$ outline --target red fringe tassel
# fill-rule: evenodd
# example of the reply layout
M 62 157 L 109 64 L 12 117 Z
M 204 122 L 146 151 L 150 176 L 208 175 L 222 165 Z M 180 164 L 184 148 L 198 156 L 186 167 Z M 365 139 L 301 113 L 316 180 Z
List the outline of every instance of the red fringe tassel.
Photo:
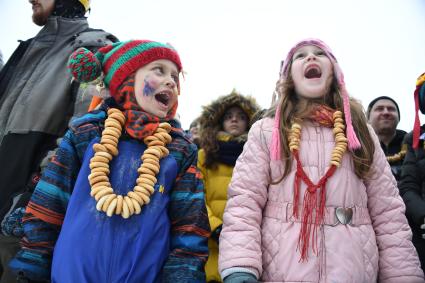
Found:
M 327 181 L 334 173 L 336 169 L 336 165 L 331 165 L 324 176 L 320 179 L 318 183 L 314 184 L 306 174 L 302 167 L 297 149 L 293 153 L 297 163 L 297 168 L 294 187 L 294 194 L 293 217 L 298 218 L 299 193 L 302 181 L 307 185 L 307 189 L 304 194 L 302 215 L 301 222 L 301 228 L 297 247 L 301 252 L 301 256 L 300 261 L 307 260 L 310 241 L 312 242 L 312 250 L 317 256 L 318 247 L 317 243 L 318 237 L 317 229 L 323 222 L 325 210 L 326 194 L 326 185 Z

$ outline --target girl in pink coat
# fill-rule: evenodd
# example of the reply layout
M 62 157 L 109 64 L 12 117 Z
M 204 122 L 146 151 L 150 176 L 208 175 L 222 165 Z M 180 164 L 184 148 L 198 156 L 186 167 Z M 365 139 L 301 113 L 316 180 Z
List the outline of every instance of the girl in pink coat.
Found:
M 399 195 L 396 182 L 372 128 L 368 126 L 361 105 L 349 97 L 345 86 L 343 74 L 331 50 L 321 40 L 309 39 L 296 44 L 289 52 L 281 70 L 281 76 L 276 89 L 279 99 L 266 117 L 253 125 L 243 151 L 236 164 L 228 191 L 228 198 L 220 241 L 219 269 L 225 283 L 252 282 L 324 282 L 341 283 L 404 282 L 408 283 L 425 282 L 416 252 L 411 241 L 411 232 L 404 214 L 405 206 Z

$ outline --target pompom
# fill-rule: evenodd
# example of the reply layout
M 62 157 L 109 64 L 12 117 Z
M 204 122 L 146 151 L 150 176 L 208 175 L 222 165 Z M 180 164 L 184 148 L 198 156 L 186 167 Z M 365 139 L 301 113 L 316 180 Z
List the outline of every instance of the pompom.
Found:
M 68 68 L 71 73 L 76 80 L 80 82 L 90 82 L 94 80 L 100 76 L 102 71 L 101 65 L 99 61 L 95 55 L 89 50 L 85 48 L 79 48 L 71 54 L 68 63 Z

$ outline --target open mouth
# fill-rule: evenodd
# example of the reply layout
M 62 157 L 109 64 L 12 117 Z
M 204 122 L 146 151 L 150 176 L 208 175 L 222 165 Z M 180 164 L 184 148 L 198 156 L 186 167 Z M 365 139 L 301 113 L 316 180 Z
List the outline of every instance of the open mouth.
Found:
M 311 79 L 320 78 L 322 74 L 320 69 L 319 66 L 315 65 L 311 65 L 306 68 L 304 75 L 307 79 Z
M 160 92 L 156 94 L 155 95 L 155 99 L 162 104 L 166 106 L 168 106 L 169 102 L 171 97 L 169 93 L 165 92 Z

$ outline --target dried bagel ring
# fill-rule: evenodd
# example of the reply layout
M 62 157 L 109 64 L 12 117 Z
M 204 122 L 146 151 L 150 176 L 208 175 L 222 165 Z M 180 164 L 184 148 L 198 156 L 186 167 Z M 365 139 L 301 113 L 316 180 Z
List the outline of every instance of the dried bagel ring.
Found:
M 107 115 L 111 118 L 115 119 L 122 125 L 126 124 L 125 123 L 125 116 L 121 113 L 112 113 L 111 115 Z
M 95 152 L 102 152 L 106 151 L 106 148 L 102 145 L 99 143 L 94 143 L 92 147 Z
M 110 153 L 106 152 L 107 148 L 106 150 L 106 146 L 105 148 L 104 146 L 105 150 L 104 152 L 96 152 L 94 156 L 100 156 L 105 157 L 110 161 L 111 161 L 113 157 Z
M 90 160 L 90 162 L 101 162 L 106 163 L 110 161 L 105 157 L 101 156 L 100 156 L 93 156 Z
M 170 132 L 172 127 L 171 126 L 169 123 L 163 122 L 164 123 L 160 123 L 158 126 L 159 128 L 164 129 L 168 132 Z
M 123 198 L 122 205 L 122 212 L 121 214 L 124 219 L 126 219 L 130 217 L 130 212 L 126 201 Z
M 135 199 L 139 204 L 143 204 L 144 203 L 142 199 L 142 198 L 133 191 L 129 191 L 127 195 L 128 195 L 128 197 Z
M 131 203 L 131 199 L 127 196 L 124 196 L 124 200 L 128 207 L 130 216 L 134 214 L 134 207 L 132 201 Z
M 109 206 L 112 201 L 113 200 L 117 198 L 116 194 L 111 194 L 107 196 L 107 198 L 102 206 L 102 211 L 107 212 L 107 210 Z
M 117 205 L 115 210 L 115 214 L 117 215 L 121 214 L 123 207 L 123 199 L 122 195 L 118 195 L 117 198 Z
M 137 215 L 141 213 L 141 204 L 139 202 L 132 198 L 130 198 L 131 201 L 134 208 L 134 214 L 136 214 Z
M 109 205 L 106 212 L 107 216 L 111 217 L 115 212 L 117 205 L 118 201 L 117 198 L 114 198 Z
M 109 164 L 105 162 L 90 162 L 89 166 L 91 170 L 92 169 L 93 169 L 97 167 L 109 168 Z

